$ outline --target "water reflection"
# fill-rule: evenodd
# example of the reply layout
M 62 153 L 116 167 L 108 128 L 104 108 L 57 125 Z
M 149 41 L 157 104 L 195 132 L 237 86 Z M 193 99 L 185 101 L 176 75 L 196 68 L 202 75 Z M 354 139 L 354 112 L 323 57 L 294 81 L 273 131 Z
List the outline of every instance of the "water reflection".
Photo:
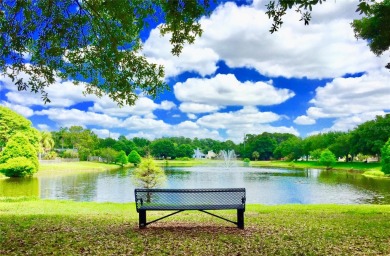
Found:
M 330 203 L 341 204 L 390 204 L 390 180 L 382 180 L 369 178 L 353 173 L 329 171 L 314 169 L 303 170 L 268 168 L 238 167 L 231 168 L 211 167 L 166 167 L 167 181 L 163 186 L 167 188 L 212 188 L 245 187 L 247 191 L 247 203 L 274 204 L 287 204 L 291 203 L 308 204 Z M 134 201 L 134 185 L 131 178 L 133 169 L 120 169 L 112 171 L 52 177 L 46 177 L 26 179 L 6 179 L 0 180 L 0 197 L 23 196 L 36 196 L 41 198 L 58 199 L 65 199 L 79 201 L 93 201 L 130 202 Z

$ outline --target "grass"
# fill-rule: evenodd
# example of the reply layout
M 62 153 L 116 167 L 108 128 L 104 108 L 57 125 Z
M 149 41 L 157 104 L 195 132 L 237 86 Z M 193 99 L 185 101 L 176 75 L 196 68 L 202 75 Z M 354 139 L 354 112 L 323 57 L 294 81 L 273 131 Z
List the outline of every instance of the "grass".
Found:
M 78 162 L 70 162 L 48 163 L 40 163 L 39 171 L 35 174 L 38 176 L 62 175 L 78 173 L 94 172 L 99 171 L 111 170 L 120 168 L 120 166 L 112 164 L 101 163 L 95 162 L 82 161 Z
M 101 255 L 386 255 L 390 254 L 390 239 L 388 231 L 390 230 L 390 206 L 366 205 L 292 205 L 274 206 L 248 205 L 245 215 L 245 230 L 237 229 L 234 225 L 205 214 L 194 211 L 184 212 L 151 225 L 142 230 L 138 230 L 138 218 L 134 203 L 102 203 L 59 201 L 32 199 L 9 199 L 0 200 L 0 255 L 78 255 L 82 254 Z M 162 216 L 165 212 L 148 212 L 148 218 L 152 219 Z M 235 219 L 235 211 L 223 211 L 218 214 Z

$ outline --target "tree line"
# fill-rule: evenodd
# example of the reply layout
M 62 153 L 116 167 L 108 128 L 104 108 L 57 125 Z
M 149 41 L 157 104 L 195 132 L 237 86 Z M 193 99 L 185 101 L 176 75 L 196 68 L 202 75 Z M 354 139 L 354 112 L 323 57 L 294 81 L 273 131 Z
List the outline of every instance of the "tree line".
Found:
M 174 137 L 165 137 L 152 140 L 136 137 L 129 139 L 122 135 L 118 139 L 110 138 L 100 138 L 91 131 L 80 126 L 74 126 L 51 132 L 56 150 L 77 149 L 78 155 L 82 160 L 87 160 L 89 156 L 103 156 L 107 149 L 113 149 L 112 153 L 123 151 L 128 155 L 133 149 L 143 156 L 151 155 L 157 158 L 168 159 L 183 158 L 193 158 L 194 150 L 198 148 L 205 154 L 212 151 L 218 154 L 221 150 L 234 150 L 241 159 L 248 158 L 252 160 L 268 160 L 275 159 L 298 160 L 318 159 L 323 150 L 328 149 L 338 158 L 342 158 L 346 161 L 362 160 L 362 157 L 372 156 L 381 158 L 381 150 L 390 137 L 390 114 L 383 116 L 378 116 L 373 120 L 361 124 L 349 132 L 331 131 L 313 135 L 303 138 L 287 133 L 270 133 L 266 132 L 259 134 L 246 134 L 242 142 L 237 144 L 230 140 L 220 141 L 209 138 L 202 139 L 198 138 Z
M 382 152 L 387 152 L 384 148 L 390 137 L 390 114 L 378 116 L 374 119 L 361 124 L 349 132 L 332 131 L 316 134 L 303 138 L 287 133 L 272 133 L 264 132 L 260 134 L 246 134 L 241 143 L 236 143 L 231 140 L 220 141 L 209 138 L 164 137 L 151 140 L 140 137 L 126 138 L 123 134 L 117 138 L 100 138 L 92 131 L 79 126 L 64 127 L 56 131 L 39 131 L 33 127 L 31 121 L 5 107 L 0 106 L 0 163 L 3 167 L 11 159 L 17 157 L 31 158 L 32 162 L 28 167 L 22 168 L 21 172 L 27 168 L 32 173 L 37 171 L 38 165 L 34 155 L 43 159 L 52 159 L 57 157 L 70 158 L 78 158 L 82 160 L 89 160 L 93 157 L 97 157 L 106 162 L 123 165 L 129 162 L 136 164 L 140 163 L 140 157 L 152 156 L 159 159 L 188 159 L 193 157 L 195 148 L 206 154 L 210 151 L 218 154 L 222 150 L 234 150 L 237 156 L 242 159 L 248 158 L 252 160 L 270 160 L 274 159 L 293 160 L 317 160 L 325 149 L 331 151 L 336 158 L 342 158 L 346 161 L 364 160 L 369 156 L 382 157 Z M 12 162 L 11 170 L 16 163 Z

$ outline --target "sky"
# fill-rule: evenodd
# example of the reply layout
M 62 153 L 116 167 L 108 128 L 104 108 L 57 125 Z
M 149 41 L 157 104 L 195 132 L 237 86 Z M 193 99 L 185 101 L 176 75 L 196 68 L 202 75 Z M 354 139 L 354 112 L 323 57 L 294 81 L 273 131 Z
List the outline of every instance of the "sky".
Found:
M 59 79 L 46 90 L 52 103 L 44 104 L 40 95 L 25 91 L 19 92 L 10 79 L 0 76 L 0 104 L 10 108 L 32 121 L 34 127 L 40 130 L 55 131 L 63 127 L 78 125 L 91 130 L 101 138 L 125 136 L 129 139 L 142 136 L 151 140 L 163 137 L 182 136 L 190 138 L 210 138 L 222 141 L 231 140 L 240 144 L 246 134 L 259 134 L 266 132 L 290 133 L 302 137 L 323 132 L 352 130 L 359 124 L 390 112 L 390 71 L 384 67 L 389 61 L 390 51 L 378 57 L 372 53 L 364 40 L 356 39 L 350 24 L 353 18 L 360 18 L 356 12 L 357 0 L 328 1 L 313 8 L 310 26 L 304 26 L 299 15 L 292 10 L 285 16 L 282 28 L 274 34 L 270 34 L 271 22 L 265 13 L 267 0 L 254 0 L 246 3 L 226 2 L 216 7 L 209 17 L 203 17 L 200 21 L 204 33 L 191 45 L 186 45 L 179 57 L 171 55 L 171 47 L 168 36 L 162 37 L 157 28 L 151 28 L 150 33 L 145 33 L 143 53 L 151 62 L 165 65 L 165 79 L 170 88 L 155 99 L 141 95 L 134 106 L 120 107 L 106 96 L 99 98 L 93 95 L 83 95 L 83 85 L 74 86 L 73 81 Z

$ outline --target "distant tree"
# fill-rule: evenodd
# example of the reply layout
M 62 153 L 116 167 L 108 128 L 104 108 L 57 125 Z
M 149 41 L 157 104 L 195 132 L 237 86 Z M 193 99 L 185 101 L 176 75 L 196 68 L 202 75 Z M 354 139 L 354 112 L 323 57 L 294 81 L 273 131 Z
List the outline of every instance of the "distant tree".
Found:
M 334 143 L 329 146 L 329 149 L 334 153 L 337 158 L 340 157 L 345 157 L 345 161 L 348 162 L 349 160 L 349 155 L 351 152 L 351 142 L 350 144 L 351 134 L 349 133 L 343 133 L 342 135 L 337 138 L 336 139 Z
M 390 174 L 390 136 L 389 139 L 383 147 L 381 151 L 381 158 L 382 172 L 384 172 L 386 174 Z
M 111 148 L 102 148 L 104 149 L 100 149 L 99 156 L 103 158 L 106 163 L 111 163 L 115 162 L 115 161 L 117 157 L 119 152 Z
M 378 116 L 373 120 L 368 121 L 359 125 L 352 131 L 350 141 L 352 149 L 351 149 L 355 154 L 360 153 L 367 155 L 376 155 L 380 156 L 381 152 L 381 149 L 385 144 L 390 136 L 390 114 L 386 114 L 385 116 Z
M 43 131 L 39 134 L 41 134 L 40 139 L 40 147 L 43 152 L 43 153 L 47 153 L 53 148 L 55 143 L 52 136 L 52 133 L 51 133 L 47 131 Z
M 136 166 L 141 163 L 142 160 L 141 157 L 136 150 L 132 150 L 128 156 L 128 162 L 132 163 L 133 164 Z
M 319 149 L 316 149 L 310 152 L 310 157 L 315 160 L 316 160 L 320 159 L 321 155 L 321 154 L 323 150 Z
M 301 139 L 295 136 L 292 136 L 278 145 L 274 151 L 274 155 L 280 155 L 280 156 L 285 158 L 288 160 L 296 160 L 303 156 L 303 144 Z
M 175 147 L 174 143 L 170 140 L 166 138 L 162 138 L 164 139 L 158 139 L 152 142 L 152 144 L 150 145 L 152 153 L 152 155 L 158 158 L 164 158 L 171 157 L 171 158 L 175 156 Z
M 31 175 L 38 171 L 39 165 L 36 148 L 31 144 L 26 136 L 21 132 L 20 132 L 13 135 L 8 141 L 4 149 L 0 153 L 0 164 L 7 164 L 5 169 L 4 165 L 2 170 L 6 172 L 5 175 L 13 175 L 10 177 L 22 177 L 27 175 Z M 11 159 L 16 159 L 21 160 L 25 159 L 29 160 L 25 163 L 19 162 Z M 34 166 L 31 169 L 31 163 Z
M 186 157 L 191 158 L 194 153 L 194 151 L 193 147 L 189 144 L 180 144 L 176 149 L 176 157 Z
M 336 158 L 334 154 L 328 149 L 326 149 L 322 151 L 319 161 L 322 165 L 324 165 L 328 168 L 329 168 L 334 165 L 335 162 L 336 164 Z
M 165 182 L 166 178 L 166 176 L 163 170 L 159 167 L 156 164 L 152 157 L 147 157 L 140 163 L 139 167 L 134 170 L 133 174 L 133 178 L 135 185 L 144 188 L 153 188 L 157 187 L 161 185 Z
M 258 159 L 260 155 L 259 152 L 255 151 L 252 153 L 252 156 L 255 160 L 256 162 L 257 160 Z
M 123 167 L 124 165 L 128 163 L 128 159 L 126 154 L 125 151 L 121 150 L 116 157 L 115 162 Z

